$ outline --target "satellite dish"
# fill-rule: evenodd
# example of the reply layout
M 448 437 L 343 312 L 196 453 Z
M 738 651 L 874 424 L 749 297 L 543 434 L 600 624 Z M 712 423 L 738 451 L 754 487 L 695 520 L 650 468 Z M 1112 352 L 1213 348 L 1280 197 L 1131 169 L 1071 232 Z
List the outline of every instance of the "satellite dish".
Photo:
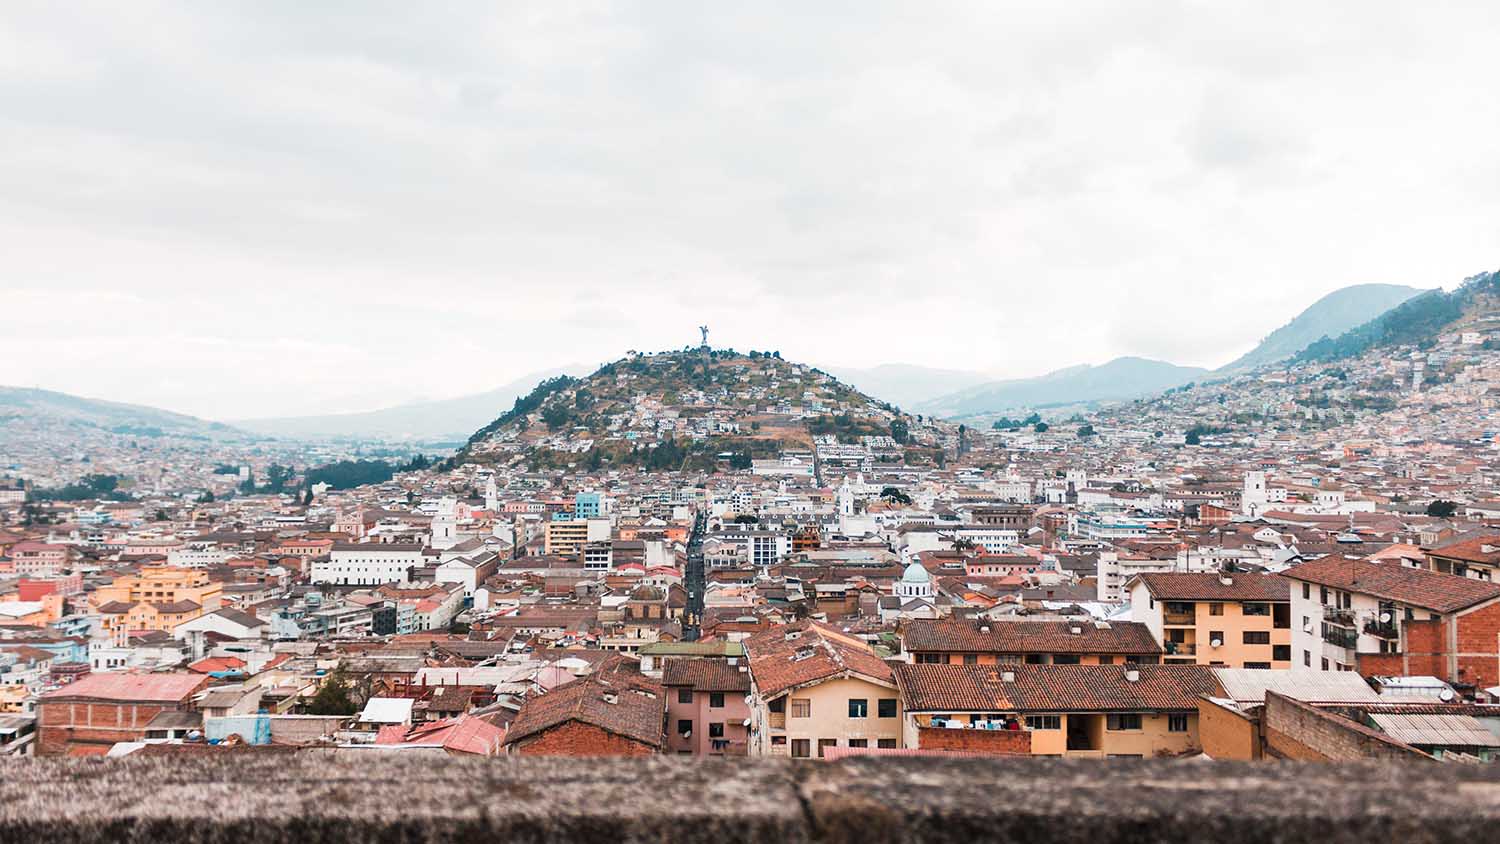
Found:
M 1382 612 L 1379 616 L 1380 622 L 1387 624 L 1392 621 L 1392 617 L 1391 613 L 1387 612 Z
M 1222 644 L 1222 639 L 1215 638 L 1210 640 L 1210 646 L 1213 648 L 1219 648 Z
M 1445 687 L 1438 692 L 1439 699 L 1445 702 L 1449 702 L 1452 701 L 1455 695 L 1452 689 Z

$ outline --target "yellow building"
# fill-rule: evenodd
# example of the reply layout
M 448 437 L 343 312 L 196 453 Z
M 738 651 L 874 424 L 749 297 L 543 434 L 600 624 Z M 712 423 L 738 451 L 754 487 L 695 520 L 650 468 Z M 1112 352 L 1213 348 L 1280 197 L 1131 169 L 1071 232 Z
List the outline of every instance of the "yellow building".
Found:
M 117 646 L 123 646 L 129 631 L 148 630 L 171 632 L 179 625 L 222 607 L 222 585 L 210 579 L 205 571 L 167 566 L 144 566 L 138 575 L 119 577 L 109 586 L 99 588 L 89 596 L 91 610 L 99 616 L 101 633 Z
M 1163 662 L 1254 669 L 1288 669 L 1292 668 L 1290 581 L 1278 575 L 1249 573 L 1158 573 L 1137 574 L 1127 585 L 1134 620 L 1145 624 L 1164 649 Z
M 821 759 L 828 747 L 899 748 L 902 732 L 900 700 L 890 666 L 868 644 L 822 624 L 807 622 L 766 631 L 744 641 L 751 676 L 749 754 Z
M 1102 758 L 1177 756 L 1200 751 L 1197 704 L 1202 695 L 1222 695 L 1222 689 L 1211 668 L 1188 665 L 1054 665 L 1009 663 L 994 666 L 942 664 L 899 665 L 894 669 L 903 708 L 903 745 L 921 750 L 940 738 L 945 749 L 994 747 L 992 728 L 1010 719 L 1022 724 L 1028 740 L 1019 746 L 1033 755 Z
M 578 519 L 563 521 L 551 521 L 546 524 L 544 535 L 544 550 L 546 554 L 554 554 L 568 556 L 579 554 L 585 545 L 591 542 L 602 542 L 610 539 L 611 528 L 608 519 Z

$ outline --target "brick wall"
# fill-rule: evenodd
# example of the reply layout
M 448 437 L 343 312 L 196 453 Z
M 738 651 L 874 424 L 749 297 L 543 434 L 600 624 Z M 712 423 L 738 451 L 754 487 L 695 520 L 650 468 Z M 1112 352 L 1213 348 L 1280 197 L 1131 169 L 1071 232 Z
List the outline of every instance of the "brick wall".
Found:
M 145 735 L 145 726 L 160 712 L 171 707 L 160 704 L 116 704 L 108 703 L 54 702 L 42 704 L 38 709 L 38 733 L 36 751 L 37 755 L 56 755 L 66 753 L 70 744 L 86 744 L 106 747 L 116 742 L 142 740 Z
M 656 748 L 578 721 L 570 721 L 519 742 L 512 747 L 511 752 L 523 755 L 585 756 L 640 756 L 656 754 Z
M 1454 680 L 1483 688 L 1500 683 L 1500 602 L 1457 616 L 1456 640 L 1458 673 Z
M 1262 728 L 1268 753 L 1294 760 L 1340 762 L 1371 758 L 1399 761 L 1431 760 L 1426 754 L 1363 725 L 1284 696 L 1268 691 L 1262 721 Z
M 1001 755 L 1029 755 L 1031 751 L 1031 733 L 1026 730 L 995 730 L 918 728 L 918 750 L 940 750 L 963 751 Z
M 1198 704 L 1198 725 L 1199 737 L 1203 752 L 1214 760 L 1251 760 L 1261 758 L 1261 739 L 1259 725 L 1255 719 L 1238 711 L 1201 698 Z

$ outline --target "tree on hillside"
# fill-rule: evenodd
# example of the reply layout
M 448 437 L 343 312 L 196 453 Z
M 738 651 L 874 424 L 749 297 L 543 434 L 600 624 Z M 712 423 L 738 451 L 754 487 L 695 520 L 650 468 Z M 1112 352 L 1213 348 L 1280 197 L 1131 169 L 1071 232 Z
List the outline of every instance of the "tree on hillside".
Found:
M 1088 438 L 1095 435 L 1095 430 L 1091 424 L 1084 424 L 1077 429 L 1076 433 L 1079 438 Z
M 881 491 L 880 498 L 897 503 L 908 505 L 912 504 L 912 499 L 906 494 L 899 489 L 893 486 L 887 486 Z
M 909 436 L 909 426 L 905 419 L 898 418 L 891 420 L 890 427 L 890 434 L 893 440 L 899 444 L 903 444 L 907 443 Z
M 1457 504 L 1449 500 L 1438 499 L 1433 501 L 1426 507 L 1426 515 L 1438 518 L 1451 518 L 1457 511 Z

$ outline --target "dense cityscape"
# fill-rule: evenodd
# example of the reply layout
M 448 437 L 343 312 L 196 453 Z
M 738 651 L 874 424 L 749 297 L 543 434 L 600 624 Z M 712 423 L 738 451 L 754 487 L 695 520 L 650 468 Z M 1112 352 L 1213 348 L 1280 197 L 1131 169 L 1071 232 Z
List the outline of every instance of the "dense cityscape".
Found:
M 697 346 L 625 356 L 585 376 L 549 377 L 457 447 L 425 454 L 410 445 L 292 441 L 213 424 L 207 433 L 75 413 L 71 426 L 18 414 L 7 422 L 0 534 L 0 751 L 8 755 L 159 755 L 219 748 L 414 750 L 448 754 L 777 756 L 825 759 L 867 754 L 1352 759 L 1376 755 L 1487 763 L 1500 746 L 1500 495 L 1494 417 L 1500 386 L 1500 277 L 1486 274 L 1395 307 L 1367 325 L 1275 361 L 1142 396 L 949 419 L 909 412 L 778 353 Z M 1435 329 L 1420 318 L 1447 307 Z

